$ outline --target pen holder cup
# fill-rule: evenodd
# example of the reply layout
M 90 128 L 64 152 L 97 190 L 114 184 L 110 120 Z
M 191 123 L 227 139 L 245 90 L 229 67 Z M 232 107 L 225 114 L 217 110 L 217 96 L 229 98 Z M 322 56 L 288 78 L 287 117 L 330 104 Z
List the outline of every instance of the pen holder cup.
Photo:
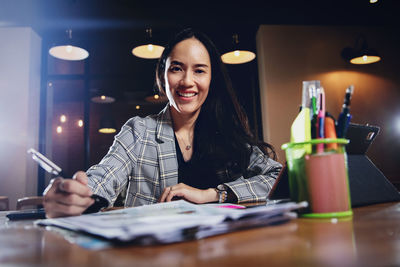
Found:
M 351 203 L 348 178 L 347 161 L 347 155 L 344 146 L 350 142 L 346 139 L 313 139 L 307 142 L 287 143 L 282 145 L 282 149 L 285 150 L 289 177 L 289 184 L 291 199 L 298 202 L 305 201 L 309 202 L 309 207 L 303 211 L 302 217 L 319 218 L 324 218 L 352 216 Z

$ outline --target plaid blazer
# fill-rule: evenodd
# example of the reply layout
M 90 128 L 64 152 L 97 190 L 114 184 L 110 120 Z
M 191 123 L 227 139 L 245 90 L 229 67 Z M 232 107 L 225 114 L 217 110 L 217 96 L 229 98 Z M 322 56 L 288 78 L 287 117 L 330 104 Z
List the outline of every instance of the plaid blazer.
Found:
M 127 187 L 125 206 L 128 207 L 156 203 L 164 188 L 178 183 L 178 166 L 175 145 L 175 141 L 170 112 L 168 104 L 158 115 L 152 115 L 144 118 L 134 117 L 127 121 L 115 138 L 113 143 L 106 155 L 99 164 L 92 166 L 87 172 L 89 179 L 89 186 L 95 194 L 105 197 L 110 203 L 114 203 L 119 193 Z M 260 201 L 265 199 L 281 169 L 281 164 L 265 156 L 258 147 L 253 147 L 253 152 L 250 157 L 248 169 L 258 174 L 247 179 L 240 177 L 234 181 L 225 183 L 234 193 L 237 197 L 238 203 Z

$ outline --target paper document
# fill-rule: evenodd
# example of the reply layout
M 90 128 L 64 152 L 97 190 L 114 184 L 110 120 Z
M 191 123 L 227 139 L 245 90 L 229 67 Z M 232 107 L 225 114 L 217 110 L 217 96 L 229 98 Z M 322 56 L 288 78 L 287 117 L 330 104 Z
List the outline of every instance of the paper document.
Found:
M 289 211 L 296 209 L 301 208 L 303 204 L 287 203 L 268 206 L 261 206 L 252 208 L 240 209 L 225 208 L 209 205 L 198 205 L 187 202 L 183 200 L 169 202 L 97 213 L 70 217 L 51 219 L 38 220 L 36 223 L 40 225 L 52 225 L 76 231 L 80 231 L 111 240 L 119 242 L 129 242 L 141 244 L 166 243 L 177 242 L 194 239 L 199 239 L 208 236 L 219 234 L 250 227 L 265 225 L 286 220 L 293 218 Z

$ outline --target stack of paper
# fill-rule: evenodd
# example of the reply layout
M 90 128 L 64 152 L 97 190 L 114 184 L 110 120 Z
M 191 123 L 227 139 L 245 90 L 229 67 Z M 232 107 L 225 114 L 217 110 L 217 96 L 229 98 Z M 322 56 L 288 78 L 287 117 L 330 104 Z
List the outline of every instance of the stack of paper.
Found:
M 140 244 L 169 243 L 203 238 L 209 236 L 230 232 L 247 228 L 267 225 L 286 221 L 292 218 L 295 218 L 295 214 L 289 211 L 304 207 L 305 203 L 288 203 L 272 205 L 266 205 L 252 208 L 240 209 L 223 208 L 211 205 L 200 205 L 192 204 L 183 200 L 177 201 L 104 212 L 71 217 L 40 220 L 35 223 L 42 225 L 52 225 L 76 231 L 81 231 L 110 240 L 118 242 L 126 242 Z

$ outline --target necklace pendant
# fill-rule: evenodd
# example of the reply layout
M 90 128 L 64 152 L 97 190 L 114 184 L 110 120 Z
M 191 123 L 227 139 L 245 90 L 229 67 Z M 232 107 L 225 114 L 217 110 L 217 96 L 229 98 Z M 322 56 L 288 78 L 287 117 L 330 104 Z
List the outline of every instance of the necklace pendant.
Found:
M 191 149 L 191 145 L 187 145 L 186 148 L 186 150 L 190 150 Z

